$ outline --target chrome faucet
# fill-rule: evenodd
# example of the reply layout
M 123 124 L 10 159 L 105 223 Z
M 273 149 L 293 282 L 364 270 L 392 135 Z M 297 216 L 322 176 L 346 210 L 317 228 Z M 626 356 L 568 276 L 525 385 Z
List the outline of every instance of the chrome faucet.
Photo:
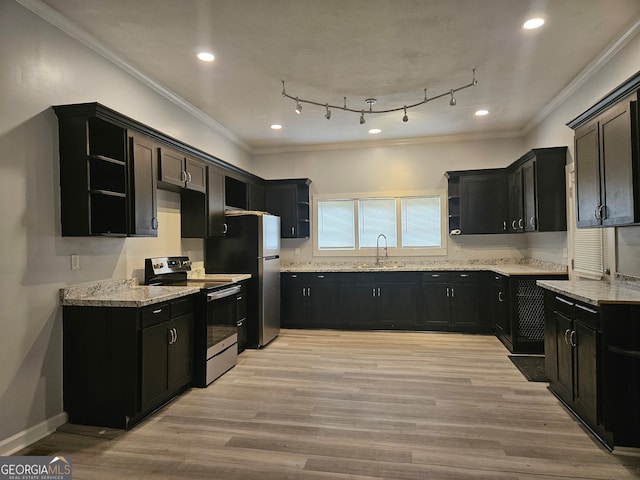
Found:
M 384 248 L 385 254 L 385 259 L 389 260 L 388 259 L 388 246 L 387 237 L 383 234 L 382 233 L 378 235 L 376 242 L 376 265 L 381 265 L 381 261 L 379 251 L 379 245 L 380 237 L 383 237 L 385 242 Z

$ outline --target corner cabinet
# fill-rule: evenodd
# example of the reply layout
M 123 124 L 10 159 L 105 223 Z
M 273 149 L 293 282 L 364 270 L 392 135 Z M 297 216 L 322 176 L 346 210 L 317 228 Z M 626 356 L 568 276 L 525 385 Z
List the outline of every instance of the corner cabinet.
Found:
M 311 179 L 285 179 L 283 180 L 270 180 L 266 182 L 265 195 L 265 209 L 270 213 L 281 217 L 281 238 L 310 238 L 310 203 L 309 186 L 311 183 Z
M 449 225 L 450 235 L 562 231 L 566 230 L 565 168 L 567 147 L 533 149 L 505 168 L 446 172 L 449 194 Z
M 117 428 L 129 428 L 191 385 L 193 366 L 193 343 L 194 297 L 190 296 L 141 308 L 119 307 L 63 306 L 63 333 L 64 407 L 71 423 Z
M 62 236 L 157 236 L 156 175 L 156 156 L 152 138 L 127 129 L 126 125 L 120 122 L 114 112 L 97 103 L 53 107 L 59 121 L 60 176 Z
M 578 227 L 610 227 L 640 223 L 640 137 L 638 95 L 640 88 L 640 71 L 593 106 L 568 124 L 575 132 L 576 198 L 576 221 Z

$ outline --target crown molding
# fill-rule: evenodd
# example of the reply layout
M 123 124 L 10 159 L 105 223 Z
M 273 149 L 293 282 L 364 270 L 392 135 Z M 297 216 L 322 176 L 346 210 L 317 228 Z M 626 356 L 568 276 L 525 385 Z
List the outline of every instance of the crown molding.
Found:
M 121 57 L 115 54 L 95 37 L 61 14 L 39 0 L 14 0 L 43 19 L 91 49 L 142 83 L 223 136 L 247 152 L 252 153 L 252 147 L 247 143 L 214 119 L 172 91 L 139 70 Z
M 504 131 L 502 132 L 473 133 L 454 135 L 446 135 L 414 138 L 381 140 L 317 144 L 283 145 L 268 147 L 254 147 L 251 154 L 255 155 L 301 152 L 338 150 L 372 148 L 392 146 L 420 145 L 424 144 L 447 143 L 497 139 L 524 137 L 523 131 Z
M 524 135 L 529 133 L 562 104 L 602 68 L 621 50 L 640 32 L 640 20 L 637 20 L 615 41 L 611 44 L 598 56 L 585 67 L 569 84 L 526 124 L 522 131 Z

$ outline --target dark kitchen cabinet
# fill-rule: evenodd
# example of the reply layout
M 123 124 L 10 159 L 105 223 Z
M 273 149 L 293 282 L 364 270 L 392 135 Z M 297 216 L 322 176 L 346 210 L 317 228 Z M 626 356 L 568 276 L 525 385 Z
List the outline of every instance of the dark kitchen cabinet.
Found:
M 265 211 L 265 188 L 261 185 L 252 182 L 248 184 L 248 209 L 256 211 Z
M 499 338 L 505 336 L 511 337 L 510 327 L 512 322 L 507 321 L 509 313 L 508 294 L 508 277 L 500 274 L 486 272 L 490 277 L 488 280 L 491 286 L 491 314 L 493 326 L 496 334 Z
M 130 428 L 160 406 L 191 385 L 193 365 L 193 326 L 194 304 L 193 295 L 142 308 L 69 306 L 63 307 L 63 387 L 64 407 L 71 423 L 117 428 Z
M 155 143 L 152 138 L 129 129 L 112 117 L 111 111 L 97 104 L 54 106 L 59 122 L 60 176 L 62 236 L 157 236 L 156 165 Z
M 578 227 L 621 226 L 640 222 L 640 128 L 638 124 L 638 91 L 640 87 L 640 72 L 626 82 L 614 90 L 577 118 L 567 124 L 575 130 L 576 206 L 576 221 Z
M 366 273 L 347 273 L 341 274 L 340 292 L 339 300 L 343 327 L 355 329 L 414 329 L 418 324 L 420 274 L 409 272 L 368 272 Z
M 193 301 L 189 298 L 168 303 L 142 308 L 141 357 L 141 411 L 147 411 L 163 403 L 183 387 L 190 384 L 192 372 L 193 346 Z
M 186 238 L 208 238 L 226 235 L 227 227 L 225 216 L 225 177 L 222 171 L 210 165 L 207 169 L 207 179 L 206 196 L 199 192 L 188 190 L 181 190 L 181 237 Z
M 330 273 L 281 273 L 281 299 L 282 327 L 287 328 L 337 328 L 341 325 L 337 307 L 338 294 L 337 283 L 338 279 L 336 274 Z
M 424 324 L 426 328 L 440 330 L 473 331 L 488 330 L 490 327 L 480 315 L 480 300 L 478 280 L 479 272 L 429 272 L 424 274 L 423 281 Z
M 454 235 L 505 233 L 507 213 L 506 208 L 506 178 L 503 171 L 495 170 L 481 170 L 453 172 L 447 172 L 449 193 L 449 224 L 450 234 Z
M 128 230 L 129 236 L 157 236 L 158 222 L 157 214 L 156 179 L 156 167 L 157 163 L 155 143 L 150 137 L 137 133 L 132 133 L 129 137 L 130 152 L 129 159 L 129 178 L 130 184 L 128 198 L 130 224 Z
M 266 185 L 265 192 L 265 207 L 268 212 L 281 217 L 281 238 L 309 238 L 310 234 L 310 203 L 309 186 L 312 180 L 306 179 L 286 179 L 284 180 L 269 180 Z
M 562 147 L 545 148 L 533 149 L 516 161 L 508 168 L 509 200 L 509 216 L 507 228 L 510 233 L 531 232 L 562 231 L 566 230 L 566 195 L 565 172 L 567 147 Z
M 548 320 L 545 326 L 545 368 L 550 384 L 548 388 L 568 406 L 594 431 L 600 431 L 604 436 L 601 411 L 601 396 L 598 390 L 598 373 L 602 367 L 602 357 L 600 345 L 601 328 L 599 310 L 595 307 L 581 303 L 550 291 L 545 291 L 545 300 Z
M 202 193 L 206 193 L 206 164 L 178 150 L 163 146 L 159 148 L 159 160 L 158 164 L 159 182 L 162 187 L 173 190 L 187 189 Z

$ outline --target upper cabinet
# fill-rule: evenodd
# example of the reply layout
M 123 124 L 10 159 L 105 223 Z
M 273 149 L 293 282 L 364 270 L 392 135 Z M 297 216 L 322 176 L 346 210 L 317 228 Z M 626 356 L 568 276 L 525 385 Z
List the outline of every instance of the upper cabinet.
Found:
M 159 180 L 161 186 L 168 189 L 186 189 L 206 193 L 207 183 L 207 178 L 206 165 L 202 162 L 190 157 L 179 151 L 166 147 L 159 147 L 159 165 L 158 163 Z
M 567 147 L 562 147 L 533 149 L 506 168 L 447 172 L 449 195 L 449 226 L 451 235 L 559 231 L 566 230 L 565 168 Z
M 640 152 L 640 136 L 638 98 L 640 87 L 640 72 L 639 72 L 568 124 L 575 132 L 576 208 L 577 227 L 608 227 L 640 223 L 640 174 L 639 170 Z
M 309 186 L 312 180 L 306 179 L 289 179 L 285 180 L 273 180 L 267 181 L 267 185 L 265 191 L 265 208 L 269 213 L 280 216 L 281 220 L 281 238 L 309 238 L 310 234 L 310 205 Z
M 62 236 L 157 236 L 157 220 L 155 194 L 156 185 L 154 147 L 152 139 L 128 129 L 126 124 L 118 121 L 111 110 L 96 103 L 53 107 L 59 121 L 60 178 Z

